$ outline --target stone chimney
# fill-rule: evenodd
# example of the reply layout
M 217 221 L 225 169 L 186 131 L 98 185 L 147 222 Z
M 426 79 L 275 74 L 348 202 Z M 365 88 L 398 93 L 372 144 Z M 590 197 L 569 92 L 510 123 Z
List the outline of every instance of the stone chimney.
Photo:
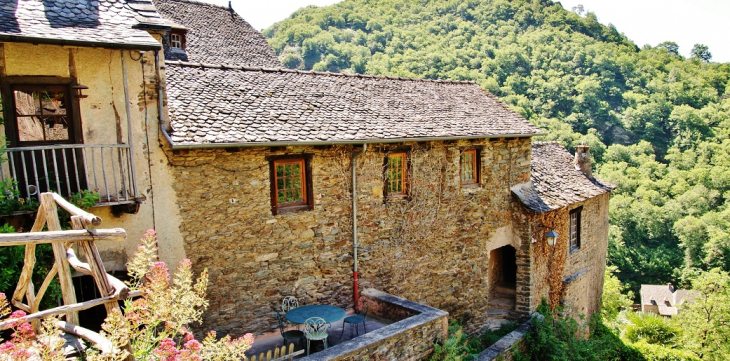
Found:
M 675 288 L 672 283 L 668 283 L 668 287 L 669 291 L 673 293 L 675 292 Z
M 590 151 L 590 147 L 584 143 L 583 144 L 575 146 L 575 153 L 574 164 L 575 168 L 590 177 L 592 177 L 592 168 Z

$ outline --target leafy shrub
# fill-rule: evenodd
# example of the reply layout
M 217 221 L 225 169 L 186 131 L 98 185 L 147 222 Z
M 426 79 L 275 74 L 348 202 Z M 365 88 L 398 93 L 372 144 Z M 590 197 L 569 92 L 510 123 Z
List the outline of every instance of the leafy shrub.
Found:
M 643 360 L 640 354 L 631 347 L 626 345 L 609 329 L 603 324 L 599 316 L 595 316 L 591 319 L 587 330 L 582 326 L 571 316 L 560 316 L 552 312 L 544 300 L 538 308 L 538 312 L 543 315 L 543 319 L 533 318 L 533 326 L 524 338 L 525 346 L 525 352 L 515 353 L 515 360 L 522 361 L 535 360 Z M 580 336 L 587 334 L 591 335 L 587 338 Z
M 451 320 L 449 327 L 449 338 L 441 344 L 435 344 L 435 350 L 430 360 L 435 361 L 462 361 L 475 360 L 480 353 L 488 348 L 500 339 L 517 328 L 517 324 L 512 322 L 504 324 L 497 330 L 489 330 L 482 334 L 470 337 L 465 335 L 459 322 L 455 320 Z
M 701 360 L 690 351 L 680 349 L 672 348 L 661 345 L 648 343 L 643 340 L 632 344 L 631 346 L 641 353 L 644 359 L 652 361 L 688 361 Z
M 681 336 L 681 329 L 672 322 L 672 320 L 652 313 L 642 313 L 629 311 L 621 314 L 626 318 L 626 324 L 622 332 L 622 337 L 632 343 L 642 341 L 651 344 L 670 346 L 675 344 L 676 340 Z

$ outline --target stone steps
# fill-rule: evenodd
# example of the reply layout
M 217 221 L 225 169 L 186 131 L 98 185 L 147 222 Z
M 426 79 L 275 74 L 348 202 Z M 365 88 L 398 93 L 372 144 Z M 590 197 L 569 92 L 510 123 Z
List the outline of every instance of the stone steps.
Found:
M 506 319 L 490 319 L 484 327 L 483 330 L 493 330 L 491 331 L 497 330 L 501 328 L 503 324 L 510 322 L 510 320 Z
M 495 287 L 495 291 L 498 293 L 500 293 L 510 295 L 515 295 L 516 293 L 516 289 L 515 287 L 511 287 L 500 285 L 499 285 Z
M 509 309 L 490 309 L 487 312 L 487 314 L 491 320 L 493 318 L 508 317 L 510 314 L 511 310 Z
M 516 299 L 516 295 L 514 294 L 507 294 L 499 292 L 498 292 L 496 293 L 495 293 L 493 298 L 496 299 L 507 299 L 514 300 Z
M 514 310 L 515 308 L 516 303 L 515 299 L 496 298 L 498 299 L 489 300 L 489 309 L 499 309 Z

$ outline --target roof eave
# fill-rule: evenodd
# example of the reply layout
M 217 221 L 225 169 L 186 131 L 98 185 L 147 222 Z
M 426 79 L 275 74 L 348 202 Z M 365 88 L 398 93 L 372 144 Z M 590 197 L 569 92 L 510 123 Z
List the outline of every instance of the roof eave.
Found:
M 128 43 L 103 42 L 62 39 L 46 38 L 28 36 L 4 34 L 0 34 L 0 42 L 15 42 L 20 43 L 43 44 L 67 46 L 76 46 L 98 48 L 137 50 L 158 50 L 162 49 L 161 44 L 154 45 L 150 44 Z
M 263 142 L 214 143 L 190 144 L 175 144 L 168 133 L 163 128 L 163 133 L 173 150 L 208 149 L 219 148 L 238 148 L 261 147 L 309 146 L 334 145 L 384 144 L 389 143 L 417 142 L 479 139 L 508 138 L 518 138 L 540 136 L 546 135 L 548 133 L 531 133 L 486 135 L 464 136 L 434 137 L 404 138 L 380 139 L 342 140 L 322 141 L 287 141 Z

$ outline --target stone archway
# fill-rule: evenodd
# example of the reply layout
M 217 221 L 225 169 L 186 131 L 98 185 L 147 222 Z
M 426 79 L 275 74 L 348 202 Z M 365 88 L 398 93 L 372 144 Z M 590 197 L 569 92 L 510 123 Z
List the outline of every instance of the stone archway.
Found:
M 515 311 L 516 305 L 516 292 L 517 274 L 516 251 L 510 244 L 490 251 L 489 258 L 489 304 L 488 309 L 489 327 L 494 329 L 499 327 L 502 323 L 518 318 Z

